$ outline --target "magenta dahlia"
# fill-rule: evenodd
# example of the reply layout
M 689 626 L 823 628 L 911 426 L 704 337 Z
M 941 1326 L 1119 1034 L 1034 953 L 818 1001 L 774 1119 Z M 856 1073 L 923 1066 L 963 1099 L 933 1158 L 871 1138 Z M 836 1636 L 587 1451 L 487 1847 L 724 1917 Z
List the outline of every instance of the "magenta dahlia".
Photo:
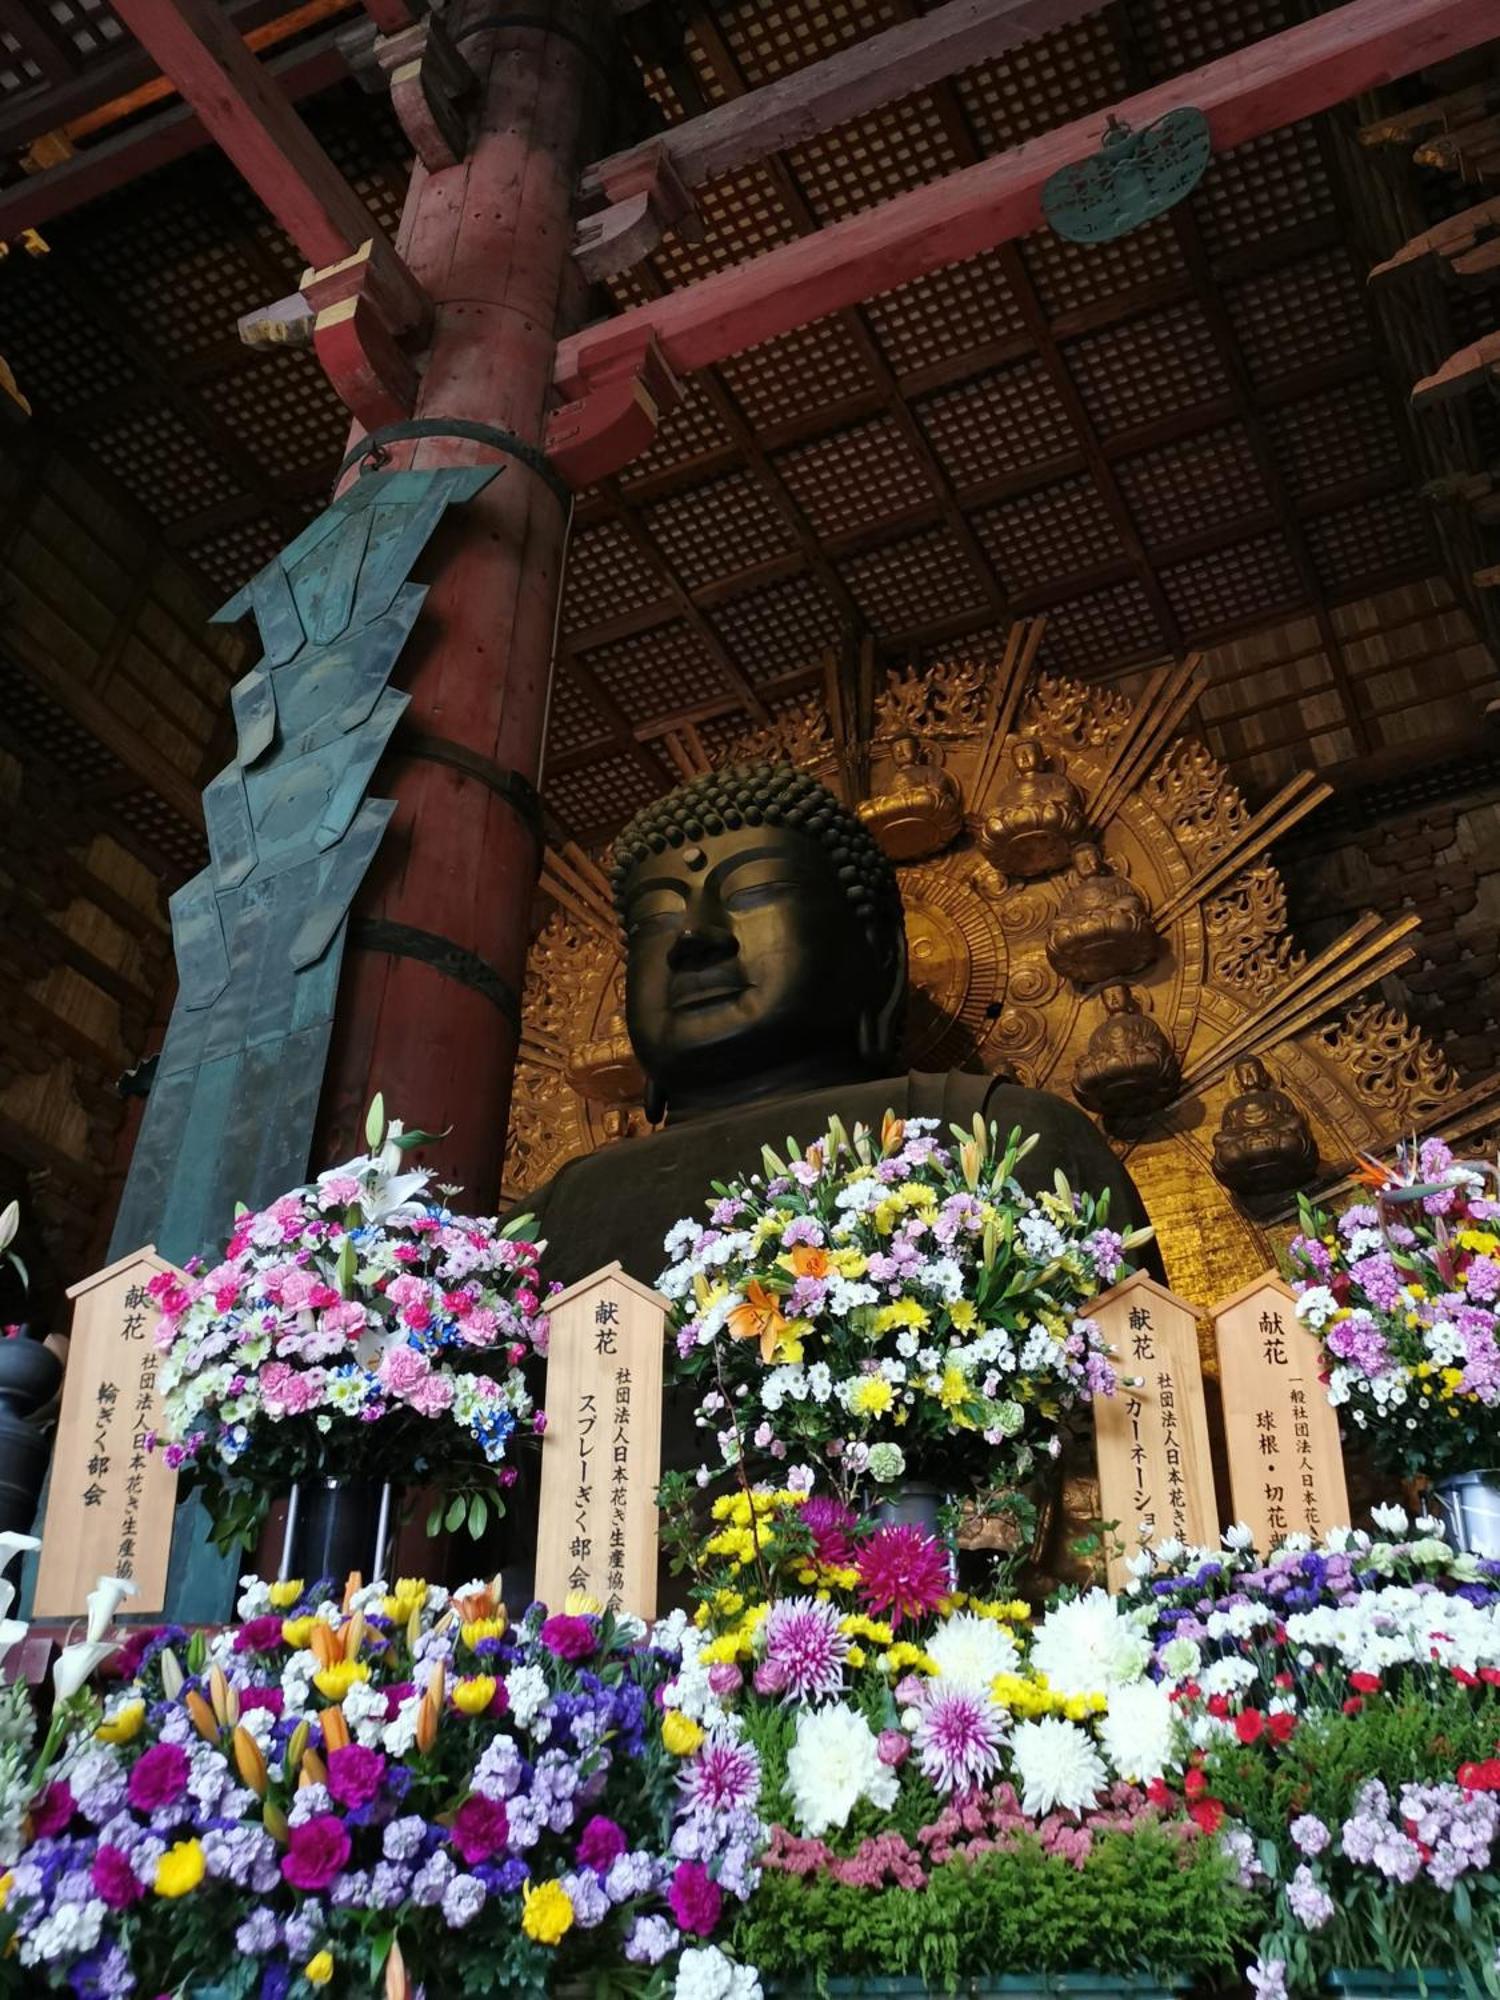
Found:
M 753 1808 L 760 1796 L 761 1774 L 759 1755 L 751 1743 L 735 1740 L 722 1730 L 712 1731 L 681 1773 L 678 1782 L 692 1808 L 704 1808 L 716 1814 Z
M 833 1605 L 807 1596 L 779 1600 L 768 1613 L 764 1623 L 765 1667 L 785 1670 L 785 1692 L 790 1699 L 802 1701 L 836 1696 L 843 1688 L 843 1668 L 848 1652 L 848 1642 L 841 1629 L 839 1612 Z
M 903 1524 L 880 1528 L 859 1548 L 856 1558 L 859 1594 L 872 1615 L 887 1617 L 895 1629 L 906 1619 L 920 1618 L 933 1612 L 952 1589 L 949 1555 L 939 1542 L 913 1525 Z
M 925 1700 L 913 1735 L 921 1770 L 942 1793 L 969 1791 L 981 1785 L 998 1769 L 1006 1724 L 1005 1713 L 985 1691 L 962 1685 L 946 1687 L 939 1683 Z
M 800 1511 L 800 1521 L 811 1535 L 817 1560 L 828 1567 L 847 1567 L 855 1562 L 855 1547 L 852 1537 L 856 1519 L 849 1509 L 830 1495 L 813 1495 L 807 1499 Z

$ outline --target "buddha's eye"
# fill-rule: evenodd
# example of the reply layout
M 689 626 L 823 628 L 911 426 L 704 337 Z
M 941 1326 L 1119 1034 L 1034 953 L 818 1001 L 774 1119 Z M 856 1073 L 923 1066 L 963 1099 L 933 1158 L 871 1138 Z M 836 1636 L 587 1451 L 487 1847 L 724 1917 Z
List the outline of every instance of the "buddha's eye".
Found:
M 666 891 L 645 895 L 631 906 L 627 917 L 626 930 L 627 938 L 632 939 L 681 927 L 685 906 L 681 898 Z
M 743 912 L 781 900 L 794 892 L 796 885 L 784 879 L 773 878 L 765 881 L 739 884 L 727 891 L 723 898 L 724 907 L 731 912 Z

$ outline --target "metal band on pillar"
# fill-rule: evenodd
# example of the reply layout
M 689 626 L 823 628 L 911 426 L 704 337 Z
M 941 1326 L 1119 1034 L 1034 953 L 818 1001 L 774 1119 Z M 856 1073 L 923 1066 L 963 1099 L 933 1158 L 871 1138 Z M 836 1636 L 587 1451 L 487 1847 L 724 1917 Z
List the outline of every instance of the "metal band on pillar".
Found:
M 370 432 L 344 457 L 335 479 L 335 488 L 352 467 L 359 464 L 362 473 L 381 469 L 388 461 L 390 443 L 442 437 L 455 437 L 487 445 L 523 464 L 547 485 L 567 513 L 571 511 L 574 493 L 548 460 L 544 452 L 507 429 L 472 420 L 448 418 L 425 418 L 395 422 Z
M 516 989 L 486 959 L 451 940 L 414 926 L 382 917 L 364 917 L 351 924 L 351 942 L 360 948 L 418 961 L 491 1001 L 519 1034 L 521 1018 L 521 1003 Z
M 536 788 L 521 772 L 507 768 L 454 740 L 401 727 L 392 746 L 395 754 L 447 765 L 482 784 L 511 807 L 533 835 L 538 851 L 538 866 L 545 836 L 541 798 Z

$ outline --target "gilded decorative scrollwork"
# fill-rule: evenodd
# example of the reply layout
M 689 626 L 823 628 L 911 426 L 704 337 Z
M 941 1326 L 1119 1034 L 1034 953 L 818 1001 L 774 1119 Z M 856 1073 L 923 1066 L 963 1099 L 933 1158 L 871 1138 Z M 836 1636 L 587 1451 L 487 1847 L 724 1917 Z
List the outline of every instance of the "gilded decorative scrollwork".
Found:
M 1003 1072 L 1026 1084 L 1071 1096 L 1078 1066 L 1105 1014 L 1100 985 L 1080 986 L 1047 961 L 1046 941 L 1078 872 L 1071 866 L 1027 880 L 999 874 L 981 856 L 975 836 L 1023 738 L 1040 745 L 1083 802 L 1083 820 L 1106 870 L 1138 890 L 1161 939 L 1157 956 L 1129 977 L 1144 1012 L 1186 1080 L 1172 1103 L 1117 1142 L 1150 1207 L 1173 1284 L 1205 1304 L 1252 1278 L 1273 1259 L 1271 1237 L 1212 1173 L 1212 1142 L 1234 1094 L 1234 1064 L 1259 1056 L 1308 1125 L 1328 1175 L 1440 1116 L 1459 1088 L 1440 1050 L 1387 1005 L 1351 1002 L 1364 975 L 1319 974 L 1318 996 L 1301 1005 L 1302 985 L 1315 970 L 1287 932 L 1284 889 L 1240 793 L 1201 742 L 1171 736 L 1166 709 L 1044 673 L 999 700 L 1001 666 L 977 656 L 894 672 L 876 692 L 865 795 L 874 803 L 901 793 L 901 737 L 942 748 L 937 761 L 962 791 L 969 822 L 944 851 L 898 865 L 906 907 L 911 983 L 905 1059 L 912 1068 Z M 645 1129 L 639 1104 L 615 1102 L 618 946 L 614 938 L 555 909 L 534 942 L 525 990 L 525 1042 L 516 1080 L 506 1187 L 514 1194 L 540 1182 L 570 1157 Z M 722 746 L 720 761 L 786 755 L 837 788 L 858 762 L 815 696 Z M 1120 759 L 1154 716 L 1164 748 L 1134 766 Z M 569 1088 L 568 1060 L 585 1082 L 598 1070 L 598 1101 Z M 988 741 L 991 716 L 1009 719 L 1004 740 Z M 1090 822 L 1090 805 L 1114 788 L 1107 808 Z

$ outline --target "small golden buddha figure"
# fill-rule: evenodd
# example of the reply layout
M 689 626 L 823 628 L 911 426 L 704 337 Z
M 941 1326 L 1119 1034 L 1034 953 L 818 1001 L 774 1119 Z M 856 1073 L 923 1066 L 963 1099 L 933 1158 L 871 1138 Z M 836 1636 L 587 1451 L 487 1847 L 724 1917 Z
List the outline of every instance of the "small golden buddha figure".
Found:
M 1180 1081 L 1180 1064 L 1162 1028 L 1143 1011 L 1130 986 L 1118 982 L 1105 987 L 1100 995 L 1107 1017 L 1094 1030 L 1074 1073 L 1074 1095 L 1088 1108 L 1108 1117 L 1137 1117 L 1167 1105 L 1175 1095 Z
M 1041 744 L 1024 737 L 1010 746 L 1013 775 L 1000 787 L 980 831 L 979 846 L 997 873 L 1022 878 L 1040 877 L 1062 867 L 1085 830 L 1082 800 L 1077 787 L 1063 774 L 1054 770 Z
M 606 1144 L 613 1144 L 631 1137 L 634 1125 L 634 1115 L 629 1107 L 622 1105 L 612 1105 L 603 1112 L 602 1121 Z
M 1319 1157 L 1316 1142 L 1305 1118 L 1290 1097 L 1275 1085 L 1261 1060 L 1251 1056 L 1234 1065 L 1235 1095 L 1229 1100 L 1213 1142 L 1213 1169 L 1215 1177 L 1237 1194 L 1253 1197 L 1285 1193 L 1307 1183 L 1317 1171 Z
M 962 795 L 957 781 L 943 767 L 940 751 L 907 734 L 893 740 L 891 747 L 895 768 L 889 789 L 859 804 L 857 813 L 886 855 L 898 862 L 915 861 L 935 854 L 949 846 L 963 828 L 964 812 Z
M 607 1020 L 605 1036 L 577 1047 L 565 1065 L 565 1076 L 574 1089 L 593 1102 L 614 1105 L 640 1101 L 646 1078 L 631 1045 L 625 1015 L 625 975 L 622 971 L 615 976 L 613 991 L 615 1008 Z
M 1144 895 L 1130 880 L 1113 872 L 1096 846 L 1087 842 L 1076 849 L 1072 858 L 1076 882 L 1066 893 L 1046 936 L 1046 955 L 1056 971 L 1080 985 L 1120 979 L 1148 968 L 1158 954 L 1159 942 Z

